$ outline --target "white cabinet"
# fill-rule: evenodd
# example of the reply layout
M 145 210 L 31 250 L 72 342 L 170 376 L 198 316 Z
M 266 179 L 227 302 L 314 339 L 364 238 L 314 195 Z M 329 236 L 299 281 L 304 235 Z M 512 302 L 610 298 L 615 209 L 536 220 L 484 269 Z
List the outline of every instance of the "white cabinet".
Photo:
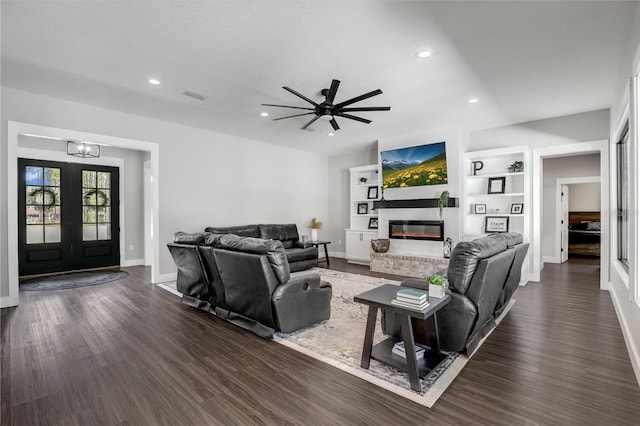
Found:
M 377 238 L 377 230 L 370 231 L 368 230 L 346 230 L 346 245 L 347 261 L 351 263 L 365 264 L 369 264 L 370 260 L 371 240 Z
M 527 145 L 464 153 L 465 170 L 464 187 L 464 196 L 462 204 L 462 212 L 464 216 L 463 241 L 470 241 L 488 234 L 487 225 L 506 224 L 505 231 L 521 233 L 525 242 L 530 242 L 531 224 L 531 170 L 530 149 Z M 523 171 L 509 172 L 509 166 L 517 161 L 523 162 Z M 523 281 L 531 268 L 527 265 L 528 258 L 523 267 Z M 477 170 L 474 175 L 474 162 Z
M 346 254 L 348 262 L 355 263 L 368 264 L 370 260 L 370 240 L 377 238 L 377 229 L 371 229 L 370 226 L 377 226 L 378 213 L 373 208 L 373 201 L 378 200 L 380 187 L 378 171 L 378 164 L 350 168 L 350 200 L 349 204 L 350 228 L 346 230 Z

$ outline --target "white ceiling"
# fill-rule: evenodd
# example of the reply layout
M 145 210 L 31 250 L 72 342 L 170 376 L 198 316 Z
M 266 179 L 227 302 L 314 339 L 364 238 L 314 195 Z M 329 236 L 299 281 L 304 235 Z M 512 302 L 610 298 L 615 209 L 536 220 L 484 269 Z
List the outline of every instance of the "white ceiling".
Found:
M 315 152 L 331 154 L 351 150 L 381 138 L 458 124 L 476 129 L 564 115 L 609 107 L 625 40 L 635 2 L 594 1 L 584 2 L 449 2 L 254 0 L 162 1 L 1 1 L 2 85 Z M 391 112 L 356 113 L 373 121 L 370 125 L 338 118 L 341 129 L 329 138 L 330 123 L 319 119 L 307 131 L 299 130 L 309 116 L 273 122 L 271 118 L 293 114 L 296 110 L 262 107 L 261 102 L 307 107 L 304 101 L 280 88 L 284 85 L 320 101 L 320 89 L 328 87 L 333 77 L 342 81 L 336 102 L 379 88 L 385 93 L 351 106 L 392 106 Z M 212 96 L 203 102 L 181 95 L 186 88 Z M 434 53 L 429 59 L 416 59 L 415 52 L 428 48 Z M 154 87 L 147 82 L 151 76 L 163 83 Z M 478 104 L 467 104 L 472 96 L 480 99 Z M 260 111 L 269 111 L 270 118 L 259 117 Z

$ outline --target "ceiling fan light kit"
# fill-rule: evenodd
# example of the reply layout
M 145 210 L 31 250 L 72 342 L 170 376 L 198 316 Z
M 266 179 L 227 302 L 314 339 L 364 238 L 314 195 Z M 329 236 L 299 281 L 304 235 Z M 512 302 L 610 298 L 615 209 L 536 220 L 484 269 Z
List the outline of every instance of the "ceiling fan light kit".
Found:
M 383 93 L 379 88 L 375 90 L 350 99 L 336 104 L 333 103 L 340 84 L 339 80 L 333 79 L 329 89 L 322 89 L 321 93 L 325 98 L 324 102 L 318 103 L 288 87 L 283 86 L 284 89 L 311 104 L 314 108 L 271 104 L 261 104 L 266 106 L 306 110 L 312 112 L 301 113 L 273 119 L 273 121 L 308 115 L 316 115 L 312 119 L 305 124 L 301 129 L 305 130 L 319 118 L 329 121 L 334 131 L 340 130 L 340 128 L 335 118 L 340 117 L 368 124 L 372 121 L 349 113 L 351 112 L 378 111 L 389 111 L 392 107 L 357 107 L 347 108 L 349 105 Z

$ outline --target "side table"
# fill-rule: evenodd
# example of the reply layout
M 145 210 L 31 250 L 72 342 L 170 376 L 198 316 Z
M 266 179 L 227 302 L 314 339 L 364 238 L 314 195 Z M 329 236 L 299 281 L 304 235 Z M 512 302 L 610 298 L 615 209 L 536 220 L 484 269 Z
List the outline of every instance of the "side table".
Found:
M 368 315 L 361 361 L 361 368 L 369 369 L 371 359 L 375 359 L 409 374 L 411 390 L 420 392 L 419 378 L 423 378 L 446 358 L 446 355 L 440 352 L 438 337 L 436 312 L 447 304 L 452 298 L 448 295 L 442 298 L 429 297 L 429 306 L 421 311 L 406 308 L 391 304 L 392 300 L 396 298 L 397 291 L 404 288 L 410 288 L 391 284 L 386 284 L 355 296 L 353 301 L 369 305 Z M 393 345 L 401 339 L 392 336 L 374 346 L 373 341 L 378 309 L 385 309 L 387 315 L 394 315 L 400 320 L 402 339 L 406 348 L 405 359 L 392 353 Z M 415 318 L 431 322 L 430 348 L 426 349 L 424 357 L 417 358 L 415 352 L 408 348 L 414 348 L 415 344 L 411 318 Z
M 323 241 L 317 240 L 319 241 L 308 241 L 302 242 L 303 245 L 308 246 L 314 246 L 318 247 L 321 245 L 325 246 L 324 247 L 325 259 L 324 261 L 326 262 L 327 266 L 330 266 L 330 262 L 328 252 L 327 245 L 332 243 L 330 242 L 332 241 Z M 318 262 L 321 262 L 320 258 Z

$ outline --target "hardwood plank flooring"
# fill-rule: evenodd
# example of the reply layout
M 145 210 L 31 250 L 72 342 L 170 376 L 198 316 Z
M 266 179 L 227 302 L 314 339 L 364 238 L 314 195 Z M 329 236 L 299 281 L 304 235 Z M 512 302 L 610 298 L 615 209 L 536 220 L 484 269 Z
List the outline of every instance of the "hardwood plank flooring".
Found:
M 516 304 L 432 409 L 428 409 L 276 343 L 258 337 L 213 316 L 182 305 L 175 296 L 151 284 L 147 267 L 124 268 L 131 274 L 127 279 L 98 286 L 49 292 L 21 292 L 21 306 L 1 310 L 1 425 L 268 425 L 429 424 L 447 425 L 582 424 L 638 425 L 640 418 L 640 390 L 631 366 L 610 297 L 598 289 L 598 264 L 583 262 L 545 266 L 541 283 L 531 283 L 515 292 Z M 342 259 L 331 259 L 332 269 L 369 275 L 368 267 L 349 265 Z

